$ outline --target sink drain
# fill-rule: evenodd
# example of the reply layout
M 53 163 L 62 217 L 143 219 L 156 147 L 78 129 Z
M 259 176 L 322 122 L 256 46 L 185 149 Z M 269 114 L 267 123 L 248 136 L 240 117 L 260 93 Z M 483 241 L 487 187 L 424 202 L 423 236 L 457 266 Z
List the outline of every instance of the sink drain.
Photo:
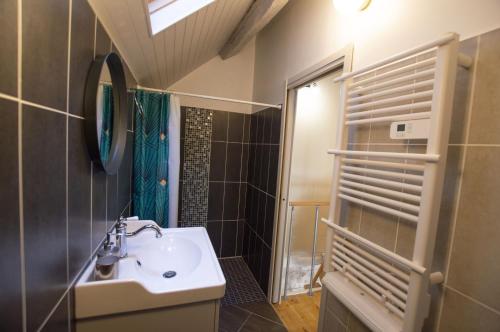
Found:
M 174 271 L 168 271 L 164 273 L 163 272 L 163 277 L 166 278 L 171 278 L 175 276 L 176 276 L 176 272 Z

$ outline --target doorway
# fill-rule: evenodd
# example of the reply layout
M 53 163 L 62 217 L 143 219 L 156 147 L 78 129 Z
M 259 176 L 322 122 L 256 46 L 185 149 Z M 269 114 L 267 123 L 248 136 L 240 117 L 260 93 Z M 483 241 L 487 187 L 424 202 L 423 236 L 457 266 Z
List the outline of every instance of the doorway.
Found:
M 277 248 L 273 279 L 273 301 L 275 308 L 290 331 L 316 331 L 319 308 L 322 270 L 323 262 L 326 252 L 326 226 L 321 223 L 321 218 L 328 216 L 333 163 L 333 158 L 327 154 L 327 150 L 335 145 L 338 121 L 338 112 L 340 104 L 340 85 L 333 80 L 343 74 L 346 67 L 350 70 L 351 48 L 347 48 L 337 56 L 333 56 L 293 79 L 287 84 L 288 91 L 283 157 L 281 173 L 279 216 L 278 214 Z

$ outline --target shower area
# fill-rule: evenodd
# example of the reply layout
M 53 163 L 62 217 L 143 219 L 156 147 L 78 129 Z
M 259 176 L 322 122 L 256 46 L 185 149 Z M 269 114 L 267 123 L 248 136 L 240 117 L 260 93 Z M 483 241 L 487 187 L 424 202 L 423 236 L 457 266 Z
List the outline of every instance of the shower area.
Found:
M 293 131 L 291 142 L 288 189 L 285 218 L 285 235 L 280 295 L 282 301 L 286 301 L 290 296 L 305 294 L 312 296 L 315 292 L 321 289 L 321 279 L 326 248 L 326 226 L 321 222 L 321 218 L 327 217 L 329 208 L 330 192 L 333 164 L 333 159 L 325 152 L 336 141 L 336 136 L 339 95 L 339 86 L 333 80 L 340 75 L 342 71 L 335 71 L 296 87 L 294 111 Z

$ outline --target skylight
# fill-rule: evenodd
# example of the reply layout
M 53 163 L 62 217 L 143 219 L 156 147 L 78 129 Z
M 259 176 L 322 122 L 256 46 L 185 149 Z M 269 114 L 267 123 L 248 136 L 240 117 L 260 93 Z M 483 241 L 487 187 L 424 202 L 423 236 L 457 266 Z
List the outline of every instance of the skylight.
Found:
M 154 35 L 186 17 L 215 1 L 216 0 L 147 0 L 146 4 L 149 14 L 149 18 L 152 36 Z

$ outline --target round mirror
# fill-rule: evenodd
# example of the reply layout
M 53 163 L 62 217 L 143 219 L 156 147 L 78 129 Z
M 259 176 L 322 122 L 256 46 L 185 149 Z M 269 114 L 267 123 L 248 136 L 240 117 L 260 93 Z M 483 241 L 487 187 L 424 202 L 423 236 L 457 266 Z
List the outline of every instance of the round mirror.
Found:
M 94 61 L 90 70 L 87 80 L 85 95 L 85 132 L 87 144 L 92 161 L 109 174 L 115 174 L 120 166 L 125 149 L 127 124 L 126 86 L 124 73 L 120 58 L 114 53 L 110 53 L 105 56 L 99 57 Z

